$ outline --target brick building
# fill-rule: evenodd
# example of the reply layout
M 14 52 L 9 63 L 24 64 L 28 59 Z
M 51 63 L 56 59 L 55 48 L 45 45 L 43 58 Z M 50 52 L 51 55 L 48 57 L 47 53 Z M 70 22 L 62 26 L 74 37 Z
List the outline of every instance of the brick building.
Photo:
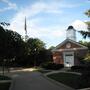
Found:
M 69 26 L 66 32 L 66 38 L 67 36 L 66 40 L 65 40 L 54 48 L 52 51 L 53 55 L 53 62 L 59 64 L 64 64 L 65 67 L 70 67 L 75 65 L 79 65 L 80 63 L 80 58 L 86 55 L 86 54 L 88 50 L 88 48 L 82 45 L 77 42 L 76 41 L 76 30 L 72 27 L 74 26 Z

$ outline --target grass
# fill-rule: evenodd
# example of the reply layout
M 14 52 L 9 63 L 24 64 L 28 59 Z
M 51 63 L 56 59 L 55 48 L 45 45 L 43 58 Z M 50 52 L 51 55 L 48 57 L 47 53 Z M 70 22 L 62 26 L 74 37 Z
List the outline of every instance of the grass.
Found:
M 10 80 L 12 79 L 6 76 L 0 76 L 0 90 L 9 90 L 9 89 L 11 82 L 1 82 L 5 80 Z
M 5 83 L 0 83 L 0 90 L 9 90 L 9 89 L 11 82 L 3 82 Z
M 83 80 L 82 80 L 81 75 L 71 74 L 71 73 L 55 73 L 55 74 L 48 75 L 48 77 L 64 84 L 71 87 L 75 89 L 80 89 L 80 88 L 87 88 L 88 85 L 89 84 L 90 87 L 90 83 L 87 84 L 87 82 Z M 84 87 L 85 84 L 87 84 L 87 86 Z M 90 82 L 90 81 L 89 82 Z
M 46 70 L 42 68 L 38 67 L 37 67 L 35 71 L 37 71 L 44 74 L 45 73 L 51 72 L 51 70 Z
M 44 74 L 47 73 L 52 72 L 48 70 L 37 70 L 40 72 Z
M 11 78 L 9 77 L 0 75 L 0 81 L 3 80 L 11 80 Z

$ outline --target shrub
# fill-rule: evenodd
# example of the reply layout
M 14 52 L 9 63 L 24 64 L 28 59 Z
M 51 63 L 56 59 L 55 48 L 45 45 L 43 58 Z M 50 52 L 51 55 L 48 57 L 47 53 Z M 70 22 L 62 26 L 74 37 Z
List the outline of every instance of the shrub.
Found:
M 84 66 L 72 66 L 71 69 L 73 71 L 80 71 L 84 70 Z
M 83 71 L 83 72 L 78 82 L 79 87 L 85 88 L 90 87 L 90 71 Z
M 0 90 L 9 90 L 11 83 L 11 78 L 7 76 L 4 76 L 0 75 Z
M 50 62 L 49 63 L 45 63 L 41 65 L 43 68 L 53 70 L 57 70 L 63 68 L 65 66 L 62 64 L 57 64 Z
M 72 66 L 71 69 L 73 71 L 82 71 L 80 72 L 86 71 L 90 71 L 90 65 L 82 65 L 80 66 Z
M 7 76 L 4 76 L 0 75 L 0 80 L 11 80 L 11 78 Z

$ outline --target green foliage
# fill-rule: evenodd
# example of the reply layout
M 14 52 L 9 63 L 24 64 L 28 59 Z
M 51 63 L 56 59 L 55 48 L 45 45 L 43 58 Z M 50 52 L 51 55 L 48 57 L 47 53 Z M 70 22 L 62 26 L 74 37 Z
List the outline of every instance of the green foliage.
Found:
M 76 90 L 77 89 L 88 88 L 90 85 L 90 72 L 88 73 L 85 72 L 81 75 L 80 75 L 69 73 L 57 73 L 49 75 L 47 76 L 50 77 L 52 79 L 53 79 L 59 82 L 69 86 L 75 89 Z
M 56 47 L 52 46 L 48 49 L 51 50 L 52 50 Z
M 24 51 L 25 47 L 24 42 L 21 37 L 21 35 L 14 31 L 9 30 L 5 29 L 1 26 L 0 27 L 0 56 L 1 60 L 0 58 L 0 64 L 3 64 L 5 60 L 5 64 L 3 65 L 10 66 L 11 62 L 12 64 L 14 59 L 15 60 L 18 56 L 19 57 L 23 55 L 25 50 Z
M 90 9 L 89 9 L 85 12 L 85 16 L 86 14 L 89 18 L 90 16 Z
M 84 61 L 89 62 L 90 62 L 90 42 L 85 41 L 83 42 L 84 41 L 79 41 L 79 43 L 87 47 L 88 47 L 88 52 L 86 56 L 84 57 Z
M 28 58 L 26 59 L 29 59 L 28 64 L 30 65 L 31 64 L 35 66 L 40 65 L 42 63 L 47 61 L 51 59 L 51 52 L 50 51 L 45 49 L 45 43 L 39 39 L 37 38 L 29 38 L 26 43 L 27 47 L 26 45 Z
M 48 76 L 48 77 L 57 81 L 64 84 L 69 86 L 75 89 L 79 88 L 79 86 L 78 82 L 80 78 L 80 75 L 78 75 L 70 73 L 66 73 L 60 72 L 61 73 L 56 73 L 49 75 Z
M 79 41 L 79 43 L 87 47 L 88 47 L 89 53 L 90 51 L 90 42 L 84 41 Z
M 84 59 L 85 61 L 90 62 L 90 53 L 88 53 Z
M 83 30 L 79 31 L 82 35 L 83 37 L 84 38 L 88 38 L 86 37 L 90 38 L 90 21 L 86 21 L 88 22 L 84 22 L 89 26 L 87 27 L 88 31 L 81 31 Z M 90 18 L 90 9 L 86 11 L 85 14 L 86 15 Z
M 5 83 L 0 83 L 0 90 L 9 90 L 11 83 L 12 82 L 3 82 Z
M 43 63 L 42 66 L 44 68 L 48 70 L 48 69 L 51 70 L 58 70 L 64 67 L 64 65 L 62 64 L 57 64 L 50 62 L 46 62 L 48 63 Z
M 89 26 L 87 28 L 90 32 L 90 21 L 86 21 L 88 22 L 84 22 Z
M 90 66 L 88 65 L 81 65 L 77 66 L 73 66 L 71 67 L 71 71 L 80 72 L 90 71 Z
M 0 74 L 0 90 L 9 90 L 11 83 L 11 78 L 7 76 L 1 76 Z M 6 80 L 6 82 L 4 81 L 3 83 L 3 80 Z M 8 80 L 9 80 L 9 81 L 8 82 Z
M 45 49 L 45 44 L 42 42 L 44 41 L 42 41 L 37 38 L 29 38 L 27 42 L 28 48 L 28 54 L 36 54 L 34 53 L 38 54 L 39 52 L 40 51 L 44 49 Z
M 11 80 L 11 78 L 7 76 L 4 76 L 0 75 L 0 80 Z
M 82 34 L 83 38 L 87 39 L 86 38 L 86 37 L 90 38 L 90 32 L 86 31 L 78 31 Z
M 8 24 L 4 22 L 2 23 L 0 23 L 0 63 L 3 67 L 3 65 L 8 66 L 14 65 L 17 66 L 29 66 L 40 65 L 42 63 L 52 59 L 52 57 L 51 59 L 52 54 L 50 50 L 45 49 L 45 43 L 39 39 L 37 38 L 30 38 L 26 41 L 28 42 L 24 42 L 21 37 L 21 35 L 14 31 L 5 29 L 1 26 L 3 26 L 7 25 L 8 27 Z

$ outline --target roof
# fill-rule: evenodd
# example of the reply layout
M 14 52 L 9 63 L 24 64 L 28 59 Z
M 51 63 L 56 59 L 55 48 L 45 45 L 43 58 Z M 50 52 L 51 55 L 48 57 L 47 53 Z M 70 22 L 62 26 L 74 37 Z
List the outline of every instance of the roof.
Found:
M 69 26 L 67 29 L 67 30 L 71 30 L 72 29 L 76 31 L 73 26 Z
M 60 47 L 64 45 L 65 43 L 70 42 L 79 46 L 81 47 L 77 49 L 88 49 L 86 46 L 82 45 L 77 42 L 70 39 L 67 39 L 65 40 L 61 43 L 56 46 L 52 51 L 52 52 L 57 51 Z M 66 49 L 69 50 L 71 49 Z

